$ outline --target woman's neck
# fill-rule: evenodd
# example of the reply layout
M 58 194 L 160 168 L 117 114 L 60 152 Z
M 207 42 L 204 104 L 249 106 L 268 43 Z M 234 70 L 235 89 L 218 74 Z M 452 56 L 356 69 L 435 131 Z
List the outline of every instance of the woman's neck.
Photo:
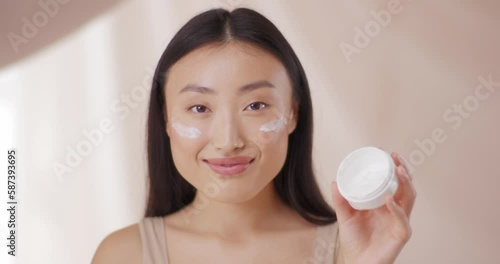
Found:
M 250 200 L 239 203 L 225 203 L 219 202 L 204 196 L 202 192 L 198 191 L 193 202 L 179 212 L 183 215 L 184 223 L 189 229 L 193 228 L 200 232 L 214 233 L 223 237 L 229 237 L 233 238 L 242 237 L 248 237 L 257 232 L 281 229 L 293 228 L 293 225 L 302 225 L 307 224 L 297 212 L 283 203 L 277 193 L 272 182 L 271 182 L 258 194 Z

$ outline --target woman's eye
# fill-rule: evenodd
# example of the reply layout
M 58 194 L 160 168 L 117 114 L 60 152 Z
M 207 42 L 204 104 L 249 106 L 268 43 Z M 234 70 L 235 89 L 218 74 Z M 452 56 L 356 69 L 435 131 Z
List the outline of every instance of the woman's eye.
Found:
M 251 110 L 254 111 L 259 110 L 263 108 L 267 107 L 267 104 L 266 104 L 262 102 L 256 102 L 252 103 L 246 108 Z
M 202 105 L 197 105 L 190 107 L 189 110 L 196 113 L 204 113 L 208 111 L 208 108 Z

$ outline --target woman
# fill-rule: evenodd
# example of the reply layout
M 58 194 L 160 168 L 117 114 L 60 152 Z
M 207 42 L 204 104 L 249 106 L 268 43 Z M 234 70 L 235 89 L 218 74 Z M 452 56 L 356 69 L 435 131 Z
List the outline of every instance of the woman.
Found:
M 231 12 L 221 9 L 213 9 L 196 16 L 180 29 L 165 50 L 156 69 L 151 92 L 148 126 L 149 197 L 145 217 L 138 223 L 114 232 L 103 240 L 96 252 L 92 263 L 392 263 L 411 236 L 409 220 L 416 194 L 405 164 L 396 153 L 391 154 L 396 165 L 400 187 L 394 198 L 387 197 L 385 206 L 369 211 L 355 211 L 339 194 L 336 184 L 331 183 L 335 212 L 325 202 L 316 183 L 312 165 L 312 141 L 313 129 L 312 106 L 308 82 L 299 60 L 291 47 L 276 27 L 262 15 L 250 9 L 240 8 Z

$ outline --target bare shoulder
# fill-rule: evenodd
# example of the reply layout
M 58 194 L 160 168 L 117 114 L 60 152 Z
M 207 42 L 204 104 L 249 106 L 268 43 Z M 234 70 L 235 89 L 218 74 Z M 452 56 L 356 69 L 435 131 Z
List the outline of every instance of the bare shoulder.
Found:
M 111 263 L 119 263 L 123 264 L 132 263 L 142 263 L 142 245 L 139 227 L 139 224 L 134 224 L 113 232 L 104 238 L 97 249 L 92 260 L 92 264 Z

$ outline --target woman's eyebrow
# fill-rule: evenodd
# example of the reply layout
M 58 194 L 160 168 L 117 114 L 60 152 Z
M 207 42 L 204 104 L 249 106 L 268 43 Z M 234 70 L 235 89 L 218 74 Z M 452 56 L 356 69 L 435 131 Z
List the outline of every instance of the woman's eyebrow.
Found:
M 275 86 L 266 80 L 260 80 L 255 82 L 247 84 L 243 86 L 238 89 L 238 94 L 249 92 L 260 88 L 275 88 Z M 205 94 L 212 94 L 216 95 L 217 93 L 216 91 L 211 88 L 198 85 L 194 84 L 189 84 L 184 87 L 184 88 L 180 90 L 179 94 L 190 91 L 191 92 L 195 92 Z

